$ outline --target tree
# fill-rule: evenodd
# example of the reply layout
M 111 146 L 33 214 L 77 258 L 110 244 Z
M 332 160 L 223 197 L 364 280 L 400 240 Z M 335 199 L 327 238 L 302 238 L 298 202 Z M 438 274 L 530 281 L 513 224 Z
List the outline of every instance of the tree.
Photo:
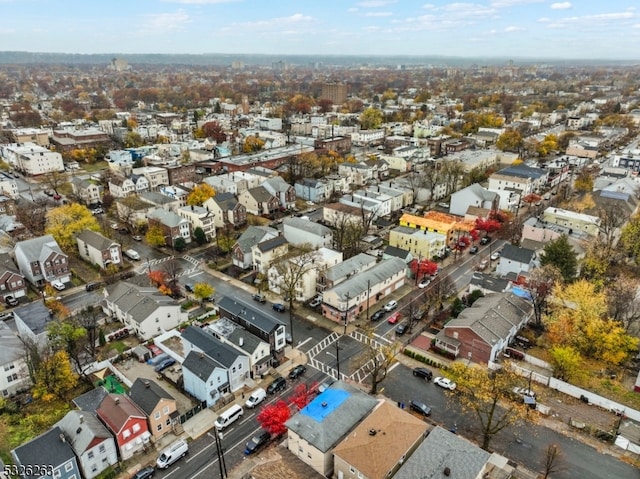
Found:
M 488 450 L 492 438 L 507 427 L 519 421 L 530 421 L 534 418 L 527 414 L 527 406 L 522 402 L 517 402 L 510 399 L 511 390 L 517 385 L 520 378 L 507 363 L 501 370 L 493 371 L 474 366 L 468 366 L 457 361 L 451 367 L 449 374 L 456 383 L 458 393 L 456 397 L 465 410 L 472 411 L 478 420 L 482 437 L 482 448 Z
M 205 233 L 201 226 L 199 226 L 194 229 L 193 236 L 197 244 L 200 246 L 206 243 L 207 243 L 207 238 Z
M 259 151 L 264 147 L 265 141 L 258 137 L 253 135 L 247 137 L 244 142 L 241 150 L 245 153 L 253 153 Z
M 575 379 L 581 375 L 584 360 L 579 352 L 571 346 L 554 346 L 549 351 L 554 376 L 565 381 L 570 381 Z
M 202 127 L 202 130 L 205 137 L 211 138 L 218 144 L 224 143 L 227 139 L 227 136 L 222 127 L 220 123 L 215 121 L 205 123 Z
M 333 104 L 332 100 L 325 98 L 320 98 L 317 103 L 320 109 L 321 113 L 327 113 L 332 111 Z
M 603 243 L 605 256 L 610 256 L 621 227 L 629 220 L 629 216 L 625 210 L 617 205 L 607 204 L 597 209 L 597 215 L 600 219 L 599 229 L 600 235 L 598 239 Z
M 447 160 L 442 163 L 440 171 L 441 178 L 445 185 L 445 197 L 456 191 L 461 177 L 464 172 L 464 168 L 460 161 L 454 160 Z
M 193 289 L 193 293 L 196 298 L 201 302 L 207 300 L 213 296 L 215 292 L 215 288 L 207 283 L 199 282 L 194 285 Z
M 317 384 L 314 383 L 310 385 L 304 384 L 300 384 L 295 387 L 293 395 L 290 398 L 290 403 L 296 406 L 298 410 L 303 409 L 314 397 L 317 391 Z
M 634 215 L 622 229 L 620 239 L 620 241 L 623 247 L 628 254 L 633 257 L 636 263 L 640 262 L 640 215 Z
M 518 152 L 521 147 L 523 143 L 523 138 L 519 131 L 509 129 L 500 135 L 496 141 L 496 146 L 499 150 L 504 151 Z
M 448 299 L 455 290 L 454 284 L 449 275 L 445 273 L 441 273 L 435 278 L 434 278 L 426 289 L 422 296 L 423 309 L 425 317 L 428 317 L 432 309 L 439 311 L 443 309 L 445 301 Z
M 605 291 L 608 313 L 612 320 L 621 324 L 625 331 L 629 332 L 632 328 L 640 322 L 640 299 L 637 294 L 640 287 L 640 280 L 627 274 L 623 274 L 616 277 L 608 286 Z
M 551 474 L 561 471 L 561 465 L 563 457 L 562 452 L 559 446 L 555 444 L 549 444 L 549 446 L 545 449 L 544 453 L 543 462 L 543 479 L 548 479 Z
M 46 185 L 53 189 L 56 194 L 59 193 L 59 189 L 64 185 L 68 184 L 66 176 L 62 173 L 58 171 L 50 171 L 40 176 Z
M 531 273 L 527 285 L 528 294 L 527 298 L 533 307 L 534 327 L 540 330 L 543 328 L 543 319 L 554 284 L 561 280 L 561 275 L 559 270 L 553 265 L 546 265 L 535 269 Z
M 178 279 L 183 270 L 183 269 L 179 261 L 174 258 L 165 261 L 162 265 L 162 269 L 166 274 L 166 279 L 164 285 L 170 289 L 173 295 L 180 295 L 180 289 Z
M 123 143 L 126 148 L 136 148 L 144 145 L 144 141 L 139 133 L 131 131 L 125 135 Z
M 577 260 L 577 254 L 569 243 L 567 235 L 564 234 L 556 239 L 546 244 L 540 258 L 540 262 L 541 266 L 550 265 L 554 266 L 559 270 L 564 282 L 570 282 L 576 277 L 578 263 Z
M 55 399 L 65 399 L 65 394 L 75 387 L 77 383 L 77 377 L 71 367 L 71 363 L 66 352 L 62 350 L 56 352 L 49 357 L 43 359 L 36 374 L 36 380 L 33 389 L 33 393 L 34 397 L 39 398 L 46 402 L 49 402 Z
M 17 220 L 30 232 L 35 236 L 43 236 L 46 226 L 46 217 L 48 200 L 43 200 L 38 198 L 33 202 L 23 200 L 19 200 L 16 204 L 15 212 Z
M 384 119 L 383 114 L 380 110 L 370 107 L 365 110 L 361 114 L 359 119 L 361 128 L 364 130 L 376 129 L 380 127 Z
M 61 320 L 51 321 L 47 326 L 49 341 L 51 346 L 54 351 L 64 351 L 73 363 L 77 371 L 86 378 L 85 369 L 89 360 L 85 354 L 86 350 L 87 330 L 76 322 L 72 317 Z
M 85 328 L 86 332 L 85 350 L 92 359 L 96 356 L 96 345 L 99 344 L 99 330 L 98 325 L 101 318 L 101 310 L 98 306 L 90 305 L 73 314 L 73 319 L 79 327 Z
M 280 436 L 286 433 L 287 431 L 285 424 L 291 416 L 291 412 L 289 407 L 282 399 L 277 401 L 262 408 L 256 419 L 260 424 L 262 428 L 272 435 Z
M 213 197 L 216 193 L 213 187 L 206 183 L 202 183 L 195 186 L 192 190 L 187 197 L 186 202 L 187 205 L 200 206 L 207 200 Z
M 84 230 L 100 231 L 100 227 L 97 221 L 88 208 L 80 204 L 72 203 L 71 204 L 63 205 L 48 211 L 46 215 L 46 226 L 45 233 L 52 235 L 62 250 L 68 253 L 75 252 L 77 248 L 75 238 L 77 234 Z
M 438 270 L 438 264 L 425 258 L 421 260 L 415 259 L 410 262 L 409 267 L 413 273 L 416 281 L 425 276 L 430 276 L 434 275 Z
M 583 168 L 579 173 L 574 181 L 574 187 L 576 191 L 585 193 L 593 191 L 593 178 L 587 169 Z
M 165 237 L 164 232 L 161 226 L 157 225 L 153 225 L 149 227 L 149 228 L 145 236 L 146 241 L 152 246 L 156 246 L 157 247 L 166 245 L 166 241 Z
M 381 344 L 375 338 L 375 329 L 368 324 L 362 328 L 365 334 L 363 339 L 364 347 L 361 352 L 354 360 L 356 367 L 360 368 L 369 373 L 370 386 L 369 393 L 373 395 L 378 394 L 378 387 L 386 378 L 390 368 L 394 362 L 398 351 L 396 344 Z
M 173 247 L 176 251 L 181 252 L 185 250 L 187 246 L 186 240 L 181 236 L 178 237 L 173 240 Z
M 333 248 L 342 253 L 345 260 L 358 254 L 362 251 L 360 242 L 365 235 L 367 231 L 361 221 L 356 220 L 350 215 L 343 213 L 339 213 L 334 216 L 334 221 Z

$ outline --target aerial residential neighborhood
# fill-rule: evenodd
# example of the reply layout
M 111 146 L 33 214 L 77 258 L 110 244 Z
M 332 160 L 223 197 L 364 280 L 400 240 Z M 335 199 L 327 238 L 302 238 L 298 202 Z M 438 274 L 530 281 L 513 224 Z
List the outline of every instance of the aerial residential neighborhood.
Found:
M 640 91 L 636 66 L 514 60 L 426 62 L 419 58 L 356 58 L 349 62 L 330 56 L 213 56 L 208 60 L 135 54 L 73 56 L 0 52 L 0 368 L 1 477 L 88 479 L 169 477 L 308 478 L 635 478 L 640 464 Z M 361 1 L 357 8 L 380 8 Z

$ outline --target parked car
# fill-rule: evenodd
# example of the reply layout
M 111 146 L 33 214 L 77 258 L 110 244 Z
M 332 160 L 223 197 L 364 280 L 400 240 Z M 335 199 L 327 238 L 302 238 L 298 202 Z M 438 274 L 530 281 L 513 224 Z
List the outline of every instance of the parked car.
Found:
M 396 324 L 400 318 L 400 313 L 398 312 L 393 314 L 387 319 L 387 322 L 390 324 Z
M 408 328 L 406 323 L 400 323 L 396 328 L 395 334 L 398 336 L 404 335 L 406 332 Z
M 253 295 L 252 299 L 261 303 L 265 303 L 266 302 L 266 298 L 264 295 L 257 293 Z
M 428 417 L 431 415 L 431 408 L 425 404 L 419 401 L 415 400 L 411 400 L 409 405 L 410 411 L 414 411 L 423 416 Z
M 306 371 L 306 367 L 303 365 L 297 365 L 290 371 L 288 376 L 290 380 L 294 380 L 298 378 L 303 375 Z
M 57 290 L 59 290 L 60 291 L 65 289 L 66 288 L 63 282 L 59 280 L 55 280 L 51 282 L 51 286 Z
M 383 318 L 386 312 L 387 311 L 381 310 L 374 312 L 370 319 L 375 322 Z
M 284 304 L 280 303 L 275 303 L 272 305 L 272 309 L 278 312 L 285 312 L 286 310 Z
M 475 245 L 471 247 L 469 251 L 470 254 L 476 254 L 479 250 L 478 246 Z
M 155 472 L 154 468 L 150 466 L 148 466 L 136 472 L 132 477 L 132 479 L 149 479 L 153 477 Z
M 428 381 L 432 380 L 433 375 L 432 371 L 426 368 L 420 367 L 418 367 L 413 369 L 413 376 L 423 378 Z
M 322 304 L 322 300 L 320 296 L 317 296 L 315 297 L 309 301 L 309 307 L 314 309 L 318 307 Z
M 276 393 L 277 392 L 284 390 L 286 387 L 286 379 L 282 377 L 278 377 L 271 383 L 269 385 L 266 390 L 268 394 L 272 395 Z
M 318 387 L 318 391 L 321 393 L 325 391 L 331 387 L 331 385 L 335 383 L 335 379 L 331 377 L 329 377 L 321 383 Z
M 194 285 L 190 283 L 186 283 L 184 287 L 185 291 L 192 293 L 194 292 Z
M 476 266 L 476 270 L 479 271 L 485 270 L 488 265 L 488 261 L 487 260 L 483 260 Z
M 259 388 L 252 392 L 252 393 L 247 400 L 245 404 L 247 408 L 251 409 L 255 407 L 263 401 L 266 397 L 266 392 L 263 388 Z
M 5 301 L 7 305 L 11 306 L 15 306 L 19 304 L 19 302 L 14 296 L 10 295 L 9 295 L 5 297 Z
M 92 291 L 100 288 L 103 284 L 102 282 L 98 281 L 96 282 L 91 282 L 86 284 L 85 286 L 85 290 L 88 291 Z
M 485 245 L 489 243 L 491 240 L 492 239 L 488 236 L 485 236 L 481 238 L 479 242 L 481 245 Z
M 447 378 L 441 377 L 437 377 L 433 380 L 434 384 L 435 384 L 443 388 L 448 389 L 452 391 L 456 389 L 456 383 Z
M 136 251 L 132 249 L 126 249 L 123 254 L 128 258 L 131 260 L 139 261 L 141 257 L 140 258 L 140 254 Z
M 155 372 L 160 372 L 171 366 L 175 364 L 176 360 L 172 358 L 167 358 L 158 364 L 154 367 Z
M 521 387 L 514 387 L 512 391 L 514 394 L 518 396 L 523 398 L 526 397 L 535 398 L 537 394 L 533 391 L 527 388 Z
M 247 442 L 244 453 L 245 455 L 249 455 L 255 452 L 264 446 L 268 443 L 271 437 L 269 433 L 265 430 L 261 430 Z
M 397 308 L 398 304 L 397 301 L 393 300 L 391 300 L 384 306 L 384 310 L 388 312 L 392 311 Z
M 425 288 L 431 283 L 431 279 L 429 278 L 424 278 L 419 282 L 418 286 L 420 289 L 424 289 Z
M 491 261 L 492 260 L 495 261 L 499 259 L 501 255 L 501 252 L 497 251 L 490 256 Z
M 138 241 L 142 241 L 142 236 L 138 235 L 133 235 L 132 238 L 133 240 Z

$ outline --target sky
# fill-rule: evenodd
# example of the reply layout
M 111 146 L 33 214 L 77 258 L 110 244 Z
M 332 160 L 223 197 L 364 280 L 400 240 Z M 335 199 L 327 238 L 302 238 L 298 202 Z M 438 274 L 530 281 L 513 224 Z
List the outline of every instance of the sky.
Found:
M 535 58 L 635 60 L 640 58 L 640 2 L 636 0 L 476 0 L 472 2 L 426 0 L 173 0 L 0 0 L 0 51 L 75 53 L 150 53 L 199 54 L 203 53 L 307 55 L 386 55 Z

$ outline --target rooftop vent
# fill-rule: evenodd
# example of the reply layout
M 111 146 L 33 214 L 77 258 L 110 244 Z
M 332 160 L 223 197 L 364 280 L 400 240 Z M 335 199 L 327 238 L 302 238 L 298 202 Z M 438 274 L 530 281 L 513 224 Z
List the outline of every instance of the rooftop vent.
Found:
M 449 467 L 445 467 L 443 471 L 443 474 L 448 477 L 451 475 L 451 471 Z
M 368 434 L 371 436 L 375 436 L 377 432 L 376 430 L 372 428 L 373 429 L 369 429 Z
M 325 401 L 324 400 L 321 404 L 322 407 L 325 408 L 328 406 L 328 403 Z

